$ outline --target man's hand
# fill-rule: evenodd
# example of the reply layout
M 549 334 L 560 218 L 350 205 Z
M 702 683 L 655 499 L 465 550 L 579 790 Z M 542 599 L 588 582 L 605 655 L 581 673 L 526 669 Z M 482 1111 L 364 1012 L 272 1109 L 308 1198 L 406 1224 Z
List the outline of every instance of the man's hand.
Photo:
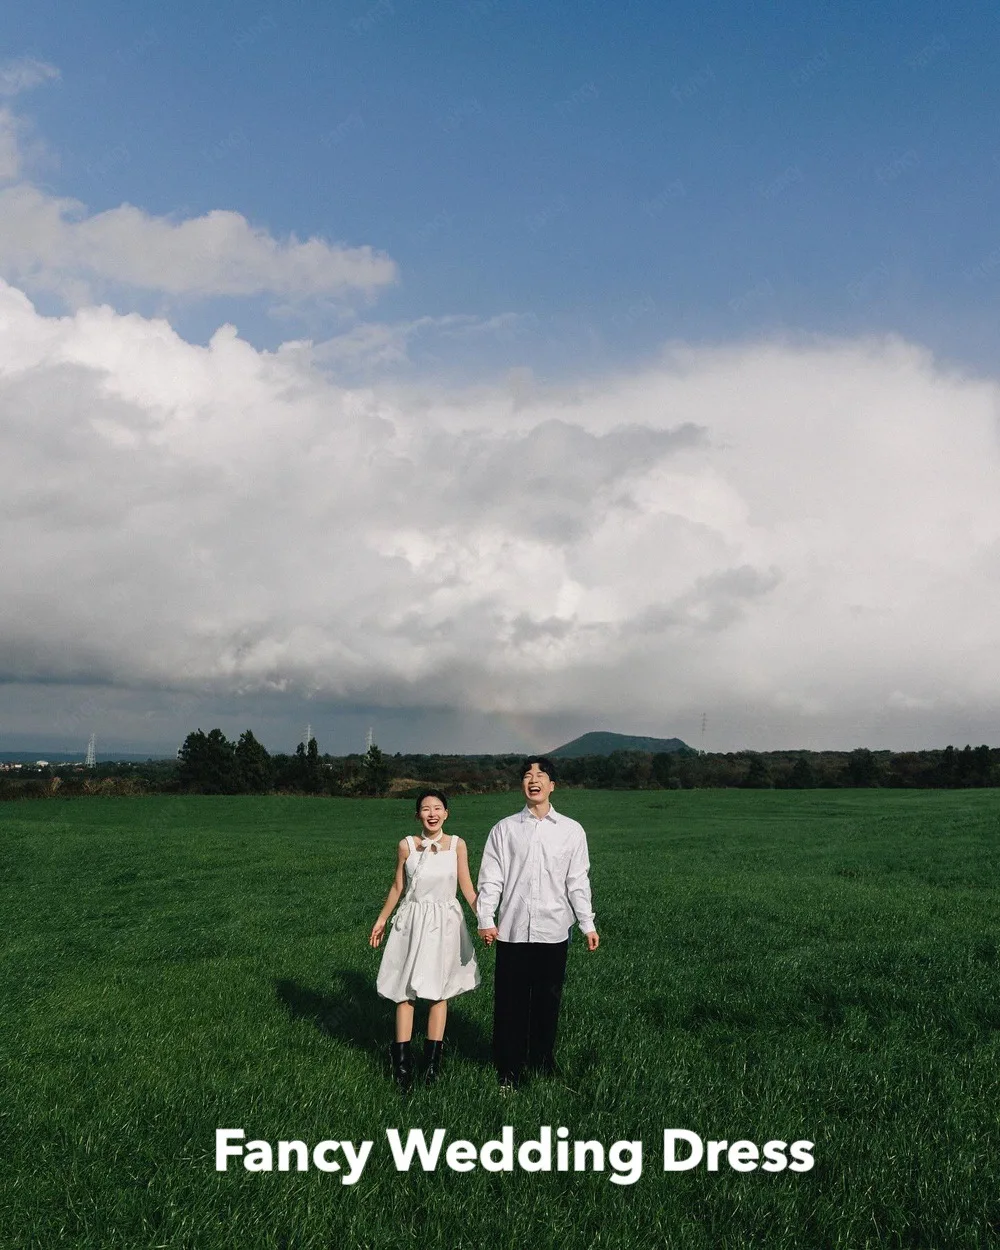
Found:
M 498 928 L 494 926 L 487 929 L 479 929 L 478 933 L 487 946 L 491 946 L 494 941 L 498 938 Z
M 599 945 L 599 935 L 595 930 L 585 935 L 589 952 L 595 951 Z

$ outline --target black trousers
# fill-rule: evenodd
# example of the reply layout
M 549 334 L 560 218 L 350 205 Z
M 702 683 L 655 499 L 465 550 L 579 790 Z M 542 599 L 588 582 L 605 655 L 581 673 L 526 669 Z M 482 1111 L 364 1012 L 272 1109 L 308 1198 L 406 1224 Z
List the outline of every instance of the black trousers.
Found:
M 497 940 L 496 945 L 493 1044 L 494 1064 L 501 1079 L 518 1080 L 525 1066 L 551 1072 L 554 1066 L 554 1048 L 566 966 L 568 940 L 557 943 L 511 943 Z

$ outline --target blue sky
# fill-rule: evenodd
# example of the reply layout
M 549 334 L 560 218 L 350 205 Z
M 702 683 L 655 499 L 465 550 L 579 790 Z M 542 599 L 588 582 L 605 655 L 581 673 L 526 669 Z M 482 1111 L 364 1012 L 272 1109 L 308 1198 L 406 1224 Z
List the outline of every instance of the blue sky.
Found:
M 0 612 L 0 740 L 84 745 L 91 731 L 128 749 L 172 745 L 191 727 L 258 728 L 270 747 L 290 749 L 311 721 L 325 749 L 352 749 L 372 721 L 386 749 L 541 749 L 590 728 L 686 737 L 714 748 L 930 745 L 988 739 L 1000 711 L 1000 684 L 981 680 L 995 650 L 1000 542 L 996 301 L 1000 279 L 997 11 L 986 4 L 530 4 L 507 0 L 372 0 L 291 6 L 8 2 L 0 15 L 0 316 L 0 432 L 8 557 Z
M 995 200 L 1000 164 L 994 126 L 999 92 L 994 60 L 1000 16 L 987 5 L 822 5 L 517 3 L 507 0 L 427 5 L 399 0 L 270 8 L 231 4 L 30 5 L 13 0 L 0 20 L 7 48 L 59 65 L 62 81 L 25 98 L 28 110 L 59 159 L 48 185 L 98 211 L 127 201 L 156 214 L 192 215 L 232 207 L 274 234 L 372 244 L 397 260 L 400 283 L 377 300 L 379 319 L 515 312 L 536 319 L 527 342 L 493 345 L 497 362 L 567 369 L 580 357 L 614 361 L 655 349 L 665 339 L 721 340 L 774 329 L 839 333 L 892 328 L 951 356 L 985 366 L 997 348 L 989 307 L 997 289 Z M 223 310 L 259 345 L 302 331 L 300 318 L 276 324 L 260 307 L 184 309 L 177 321 L 190 335 L 207 337 Z M 303 314 L 310 334 L 336 327 L 315 309 Z

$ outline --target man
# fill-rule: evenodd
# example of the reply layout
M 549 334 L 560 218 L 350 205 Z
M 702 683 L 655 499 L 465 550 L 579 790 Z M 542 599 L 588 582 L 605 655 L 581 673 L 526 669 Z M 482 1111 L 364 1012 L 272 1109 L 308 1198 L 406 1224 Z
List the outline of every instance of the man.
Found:
M 489 946 L 496 941 L 493 1047 L 495 1064 L 502 1090 L 514 1089 L 526 1066 L 550 1075 L 554 1070 L 554 1048 L 570 932 L 575 918 L 592 952 L 599 944 L 592 908 L 586 835 L 580 823 L 557 813 L 549 801 L 555 786 L 555 769 L 545 757 L 531 757 L 522 765 L 522 784 L 527 804 L 521 812 L 500 821 L 490 832 L 479 871 L 477 911 L 480 935 Z M 494 913 L 503 896 L 498 925 Z

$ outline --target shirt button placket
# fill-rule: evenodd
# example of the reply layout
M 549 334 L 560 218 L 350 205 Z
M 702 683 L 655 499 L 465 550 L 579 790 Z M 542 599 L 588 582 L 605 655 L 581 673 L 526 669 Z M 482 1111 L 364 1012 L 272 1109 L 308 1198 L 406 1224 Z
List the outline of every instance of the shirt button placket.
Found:
M 535 915 L 540 895 L 541 879 L 540 832 L 542 822 L 536 819 L 532 833 L 532 903 L 529 921 L 529 941 L 534 938 L 531 932 L 532 922 Z

